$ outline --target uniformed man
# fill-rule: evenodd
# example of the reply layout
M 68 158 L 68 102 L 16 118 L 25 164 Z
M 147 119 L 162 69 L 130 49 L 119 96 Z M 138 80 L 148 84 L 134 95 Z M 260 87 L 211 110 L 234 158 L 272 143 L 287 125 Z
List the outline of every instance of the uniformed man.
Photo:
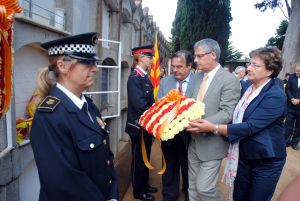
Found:
M 131 171 L 133 191 L 134 198 L 149 201 L 154 200 L 153 196 L 148 193 L 156 193 L 157 191 L 156 187 L 151 187 L 148 182 L 149 175 L 149 171 L 143 162 L 141 144 L 141 137 L 143 134 L 147 154 L 150 159 L 151 148 L 153 137 L 144 130 L 138 125 L 138 121 L 143 112 L 147 110 L 154 103 L 153 88 L 148 76 L 147 71 L 151 68 L 153 54 L 152 49 L 153 46 L 143 46 L 132 49 L 132 53 L 134 61 L 137 64 L 134 69 L 131 73 L 129 77 L 127 82 L 128 100 L 128 111 L 127 116 L 126 131 L 129 135 L 131 139 L 132 147 L 132 158 Z
M 40 192 L 39 201 L 97 201 L 118 200 L 118 192 L 117 181 L 113 163 L 113 155 L 109 147 L 108 137 L 109 131 L 98 109 L 91 99 L 81 94 L 87 89 L 92 86 L 97 69 L 96 62 L 100 59 L 96 56 L 94 45 L 98 35 L 95 33 L 80 34 L 82 35 L 71 36 L 41 44 L 41 46 L 48 50 L 50 65 L 39 73 L 38 80 L 38 90 L 43 99 L 35 113 L 32 126 L 30 138 L 38 170 L 41 185 Z M 50 73 L 55 79 L 55 84 L 49 79 Z

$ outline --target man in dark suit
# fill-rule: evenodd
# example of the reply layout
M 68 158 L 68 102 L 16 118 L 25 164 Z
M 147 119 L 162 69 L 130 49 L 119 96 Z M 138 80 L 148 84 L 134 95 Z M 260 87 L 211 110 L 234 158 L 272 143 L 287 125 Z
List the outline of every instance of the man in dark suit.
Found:
M 151 187 L 148 183 L 149 171 L 143 161 L 142 155 L 141 140 L 142 134 L 143 136 L 147 154 L 149 159 L 150 157 L 152 141 L 152 136 L 150 135 L 138 125 L 138 121 L 143 112 L 150 108 L 154 102 L 153 87 L 149 79 L 147 74 L 147 70 L 151 67 L 153 54 L 152 50 L 152 46 L 143 46 L 132 49 L 132 53 L 134 61 L 137 64 L 134 69 L 131 73 L 127 81 L 128 103 L 127 121 L 125 131 L 129 134 L 132 144 L 132 158 L 131 171 L 133 191 L 134 198 L 149 201 L 154 200 L 153 196 L 148 193 L 157 193 L 157 188 Z
M 300 140 L 300 87 L 300 63 L 299 61 L 296 65 L 295 69 L 295 73 L 291 75 L 287 83 L 285 90 L 286 90 L 287 102 L 287 112 L 285 129 L 286 133 L 286 145 L 289 146 L 291 145 L 294 150 L 299 150 L 299 148 L 298 144 Z M 295 124 L 295 128 L 294 130 L 294 126 Z
M 190 137 L 190 133 L 186 132 L 182 132 L 176 135 L 173 139 L 161 144 L 166 161 L 166 171 L 162 177 L 163 189 L 163 201 L 176 201 L 178 197 L 179 193 L 180 175 L 180 170 L 181 168 L 182 180 L 182 190 L 185 194 L 185 200 L 188 200 L 188 164 L 187 151 Z M 177 52 L 172 55 L 171 62 L 172 70 L 173 74 L 166 77 L 162 79 L 160 85 L 158 93 L 158 98 L 161 98 L 167 94 L 171 89 L 177 88 L 184 96 L 192 97 L 194 86 L 194 73 L 191 72 L 193 58 L 190 52 L 183 50 Z

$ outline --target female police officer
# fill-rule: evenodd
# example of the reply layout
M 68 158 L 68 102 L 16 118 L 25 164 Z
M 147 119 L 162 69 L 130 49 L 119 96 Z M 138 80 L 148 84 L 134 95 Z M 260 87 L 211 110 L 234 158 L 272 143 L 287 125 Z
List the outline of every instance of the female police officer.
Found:
M 108 131 L 102 119 L 99 111 L 91 99 L 81 94 L 92 85 L 94 80 L 94 76 L 97 71 L 96 63 L 99 59 L 95 53 L 95 41 L 97 38 L 97 33 L 88 33 L 79 35 L 72 36 L 45 43 L 40 46 L 48 50 L 50 63 L 49 67 L 41 72 L 38 77 L 38 89 L 43 99 L 37 109 L 34 118 L 31 131 L 31 142 L 38 170 L 41 186 L 39 201 L 95 201 L 118 200 L 118 193 L 116 176 L 113 164 L 113 155 L 109 148 L 108 139 Z M 49 78 L 52 73 L 54 76 L 54 80 Z

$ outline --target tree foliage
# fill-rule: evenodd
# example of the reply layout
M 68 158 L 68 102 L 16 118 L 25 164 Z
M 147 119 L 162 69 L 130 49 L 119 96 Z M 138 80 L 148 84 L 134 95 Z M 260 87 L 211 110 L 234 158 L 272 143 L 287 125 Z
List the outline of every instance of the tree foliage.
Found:
M 232 19 L 230 9 L 230 0 L 178 0 L 176 13 L 174 22 L 173 20 L 172 37 L 173 41 L 172 42 L 174 50 L 184 49 L 193 50 L 193 46 L 195 42 L 205 38 L 211 38 L 217 41 L 221 48 L 221 62 L 225 60 L 225 53 L 228 46 L 228 40 L 231 33 L 229 24 Z
M 227 62 L 231 62 L 236 61 L 242 59 L 243 55 L 244 57 L 243 53 L 236 49 L 235 48 L 231 42 L 230 42 L 226 51 L 226 55 L 225 60 Z
M 269 39 L 266 45 L 269 46 L 274 46 L 278 47 L 281 51 L 282 49 L 288 25 L 288 21 L 287 20 L 283 20 L 280 24 L 278 28 L 277 27 L 276 32 L 275 36 L 274 36 L 270 38 Z
M 262 2 L 258 3 L 257 3 L 254 5 L 255 7 L 256 8 L 263 12 L 267 10 L 269 8 L 275 10 L 273 9 L 280 8 L 282 12 L 286 18 L 289 18 L 291 14 L 291 7 L 288 2 L 288 0 L 284 0 L 287 11 L 287 17 L 283 9 L 283 5 L 281 1 L 282 0 L 263 0 Z
M 300 61 L 300 42 L 299 38 L 300 30 L 300 1 L 298 0 L 284 0 L 284 2 L 287 8 L 288 13 L 288 17 L 287 17 L 289 21 L 286 33 L 282 50 L 283 54 L 283 68 L 279 75 L 279 77 L 283 78 L 285 73 L 290 73 L 294 72 L 295 68 L 295 64 Z M 264 0 L 260 3 L 275 2 L 282 2 L 279 0 Z M 268 5 L 266 4 L 262 5 L 262 7 L 256 7 L 263 11 L 269 8 L 275 9 L 274 8 L 276 7 L 273 7 L 267 6 L 266 9 L 261 9 L 264 5 Z M 282 10 L 283 12 L 283 10 L 282 6 L 277 6 Z

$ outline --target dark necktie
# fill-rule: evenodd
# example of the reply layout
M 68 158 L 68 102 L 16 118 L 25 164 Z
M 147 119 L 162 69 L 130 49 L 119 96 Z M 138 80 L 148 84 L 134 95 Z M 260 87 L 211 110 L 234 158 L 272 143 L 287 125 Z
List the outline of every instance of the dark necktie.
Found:
M 183 81 L 181 81 L 183 80 L 179 81 L 179 85 L 178 89 L 181 95 L 183 94 L 182 87 L 182 85 Z
M 81 110 L 86 114 L 88 115 L 88 109 L 86 101 L 83 105 Z
M 90 114 L 88 110 L 88 106 L 86 102 L 83 104 L 83 106 L 81 110 L 87 115 L 88 115 L 88 116 L 92 122 L 94 122 L 91 115 Z

